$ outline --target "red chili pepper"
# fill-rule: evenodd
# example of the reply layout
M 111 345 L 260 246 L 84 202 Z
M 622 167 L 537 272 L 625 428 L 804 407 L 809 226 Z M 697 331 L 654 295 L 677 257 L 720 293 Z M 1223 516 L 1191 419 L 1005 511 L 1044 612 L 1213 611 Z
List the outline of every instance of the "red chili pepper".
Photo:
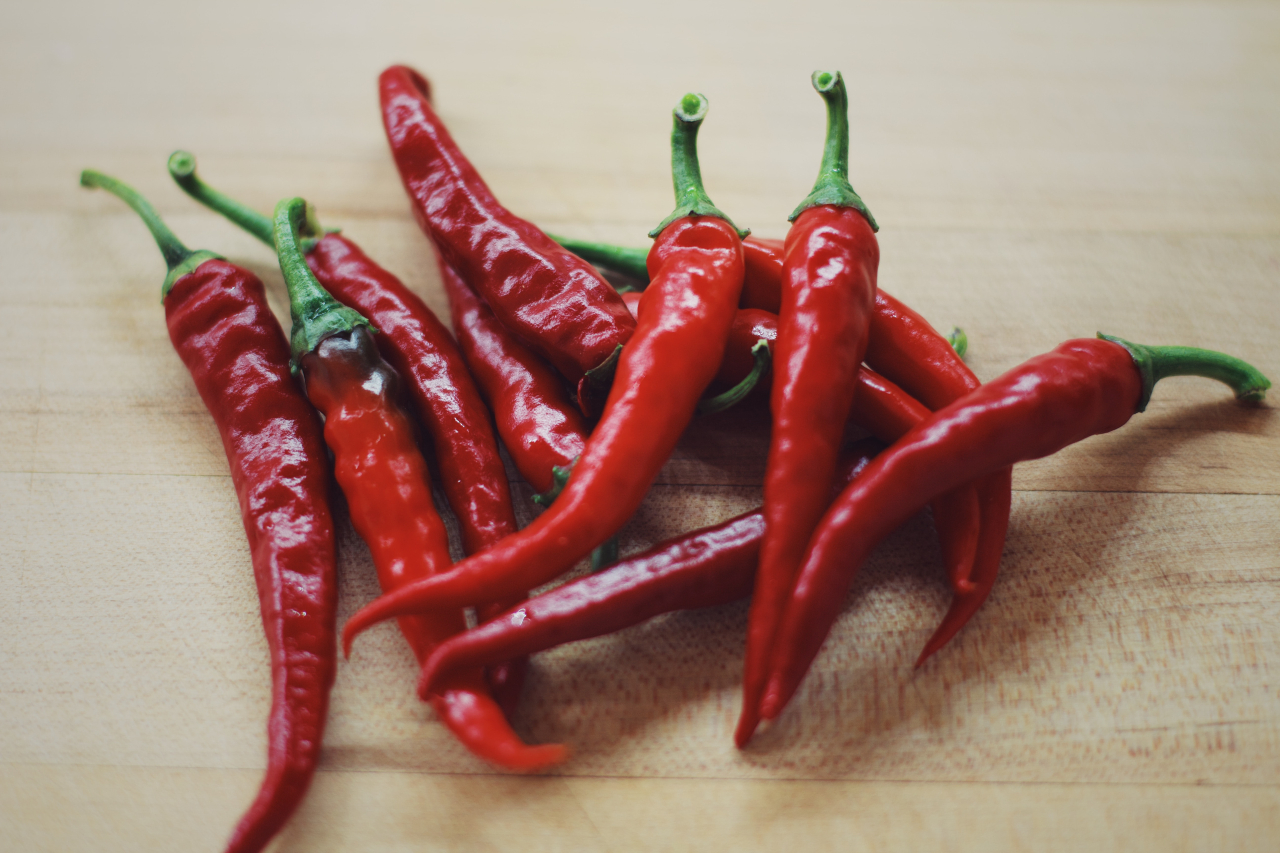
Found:
M 952 612 L 935 637 L 945 643 L 977 609 L 994 583 L 1008 522 L 1011 482 L 1005 471 L 939 499 L 945 508 L 935 505 L 935 519 L 951 586 L 957 597 Z M 977 387 L 978 381 L 960 358 L 967 341 L 960 330 L 953 330 L 954 342 L 938 334 L 925 320 L 878 287 L 866 360 L 899 381 L 937 408 Z M 750 349 L 757 340 L 776 340 L 776 318 L 759 308 L 741 308 L 735 319 L 716 385 L 736 382 L 745 376 L 752 359 Z M 757 294 L 773 294 L 764 304 L 778 304 L 782 263 L 781 242 L 749 237 L 744 242 L 745 256 L 755 260 L 747 266 L 747 287 L 753 287 Z M 589 260 L 647 282 L 647 274 L 636 262 L 642 250 L 559 237 L 554 239 Z M 887 431 L 863 422 L 875 434 L 884 438 Z M 975 570 L 981 575 L 981 583 L 970 579 Z M 886 413 L 867 413 L 867 417 L 884 418 Z M 624 301 L 636 298 L 626 293 Z
M 304 244 L 308 266 L 331 295 L 369 318 L 382 334 L 377 337 L 379 352 L 406 381 L 418 418 L 430 437 L 445 496 L 458 519 L 464 553 L 476 553 L 516 531 L 509 486 L 483 401 L 449 332 L 420 298 L 392 274 L 369 258 L 354 242 L 332 231 Z M 230 219 L 274 249 L 272 220 L 205 184 L 196 172 L 195 155 L 179 150 L 169 157 L 168 168 L 172 177 L 190 196 Z M 523 681 L 523 662 L 513 662 L 487 674 L 499 703 L 513 713 Z M 487 603 L 481 609 L 481 617 L 504 611 L 513 601 Z
M 848 100 L 840 73 L 814 72 L 812 82 L 827 106 L 827 133 L 819 175 L 813 189 L 790 216 L 792 224 L 785 243 L 778 336 L 773 349 L 772 428 L 764 484 L 765 531 L 748 622 L 744 669 L 742 714 L 734 737 L 739 748 L 747 743 L 759 723 L 757 711 L 765 686 L 770 646 L 810 536 L 828 504 L 838 450 L 854 399 L 874 304 L 879 253 L 873 218 L 848 181 Z
M 322 237 L 303 243 L 308 267 L 335 298 L 368 318 L 381 334 L 377 336 L 379 352 L 405 381 L 419 419 L 430 435 L 445 495 L 458 518 L 465 553 L 476 553 L 517 530 L 504 465 L 498 452 L 487 409 L 447 328 L 415 293 L 409 290 L 399 279 L 368 257 L 355 243 L 339 234 L 321 232 Z M 169 173 L 190 196 L 227 217 L 274 249 L 271 219 L 208 186 L 197 175 L 194 155 L 178 150 L 169 158 Z
M 840 610 L 855 573 L 876 543 L 932 497 L 971 479 L 1008 468 L 1017 462 L 1044 457 L 1087 437 L 1112 431 L 1146 408 L 1155 381 L 1170 375 L 1205 375 L 1229 384 L 1239 398 L 1260 400 L 1271 383 L 1254 368 L 1228 355 L 1183 347 L 1147 347 L 1099 335 L 1105 339 L 1070 340 L 987 383 L 921 423 L 872 463 L 857 482 L 846 488 L 827 513 L 812 540 L 791 601 L 784 614 L 772 661 L 769 684 L 761 710 L 764 718 L 774 719 L 793 695 Z
M 272 706 L 268 722 L 268 758 L 266 774 L 254 801 L 237 826 L 226 849 L 231 853 L 262 850 L 293 813 L 309 786 L 318 759 L 336 665 L 335 627 L 337 596 L 334 530 L 327 499 L 329 479 L 319 420 L 290 375 L 288 346 L 257 276 L 209 252 L 188 250 L 135 190 L 99 172 L 84 171 L 80 184 L 110 190 L 138 212 L 153 234 L 170 270 L 162 294 L 170 338 L 218 427 L 227 457 L 249 544 L 271 659 Z
M 649 261 L 653 282 L 646 291 L 635 336 L 624 346 L 604 413 L 566 485 L 554 504 L 528 527 L 488 551 L 461 563 L 450 574 L 430 578 L 383 597 L 358 612 L 345 626 L 344 644 L 374 622 L 405 613 L 464 605 L 485 597 L 483 589 L 493 590 L 490 596 L 541 585 L 559 575 L 612 535 L 631 517 L 694 413 L 700 395 L 719 367 L 742 281 L 741 237 L 710 202 L 702 188 L 695 147 L 696 132 L 705 114 L 706 102 L 701 96 L 687 95 L 673 114 L 672 160 L 678 207 L 659 227 Z
M 431 106 L 428 81 L 406 66 L 392 66 L 380 75 L 380 92 L 384 124 L 392 152 L 420 225 L 430 234 L 449 264 L 479 293 L 504 325 L 574 382 L 604 363 L 634 333 L 635 325 L 614 289 L 584 262 L 559 247 L 537 227 L 505 210 L 458 148 Z
M 438 646 L 424 666 L 418 690 L 429 693 L 448 674 L 460 668 L 475 666 L 517 655 L 527 655 L 570 642 L 613 633 L 667 612 L 720 605 L 746 597 L 751 591 L 765 525 L 762 511 L 757 509 L 721 523 L 680 536 L 627 559 L 602 572 L 572 581 L 506 611 L 500 616 Z M 874 439 L 863 439 L 842 455 L 838 484 L 850 483 L 885 445 Z
M 453 327 L 464 358 L 496 418 L 498 432 L 518 471 L 538 491 L 552 496 L 564 482 L 556 483 L 556 469 L 566 478 L 570 467 L 585 448 L 588 431 L 581 415 L 565 394 L 562 378 L 543 359 L 525 347 L 499 320 L 458 274 L 442 264 L 441 276 L 451 307 Z
M 276 206 L 275 241 L 289 294 L 294 325 L 291 337 L 292 353 L 303 377 L 307 396 L 325 417 L 324 438 L 335 455 L 335 476 L 346 497 L 353 524 L 368 545 L 384 592 L 449 569 L 450 563 L 446 530 L 432 503 L 428 468 L 415 444 L 413 425 L 395 403 L 399 377 L 379 356 L 365 317 L 341 305 L 322 288 L 303 257 L 299 232 L 304 223 L 312 234 L 319 233 L 303 199 L 294 198 Z M 486 688 L 481 671 L 460 674 L 431 699 L 433 707 L 463 744 L 480 757 L 513 769 L 538 769 L 563 760 L 566 752 L 560 745 L 527 746 L 520 742 Z M 442 640 L 466 628 L 463 613 L 459 610 L 401 619 L 400 628 L 421 663 Z
M 883 369 L 886 374 L 929 408 L 939 410 L 979 387 L 978 379 L 956 354 L 949 342 L 940 335 L 917 313 L 903 303 L 880 291 L 867 354 L 868 362 Z M 1011 503 L 1012 467 L 977 478 L 973 484 L 979 505 L 981 524 L 970 574 L 952 575 L 953 601 L 946 615 L 917 660 L 917 667 L 945 645 L 968 621 L 989 595 L 995 584 L 1008 528 Z

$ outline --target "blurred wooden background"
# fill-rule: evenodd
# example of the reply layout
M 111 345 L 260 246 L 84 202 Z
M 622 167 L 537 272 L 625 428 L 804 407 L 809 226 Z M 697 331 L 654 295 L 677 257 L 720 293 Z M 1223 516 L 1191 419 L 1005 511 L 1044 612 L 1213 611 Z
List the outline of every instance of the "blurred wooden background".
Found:
M 740 223 L 775 238 L 816 174 L 824 117 L 807 77 L 817 67 L 842 69 L 850 86 L 853 182 L 882 224 L 880 283 L 941 327 L 964 326 L 975 371 L 985 380 L 1065 339 L 1104 330 L 1144 342 L 1228 349 L 1280 377 L 1280 7 L 1261 3 L 648 4 L 622 9 L 593 3 L 7 4 L 0 12 L 0 702 L 0 848 L 16 851 L 219 850 L 260 781 L 268 694 L 267 656 L 244 536 L 218 435 L 168 341 L 158 295 L 164 265 L 137 218 L 114 198 L 76 186 L 84 166 L 113 173 L 147 193 L 181 237 L 260 271 L 279 309 L 284 291 L 268 251 L 180 194 L 163 167 L 173 148 L 192 149 L 209 181 L 261 209 L 299 193 L 443 312 L 446 301 L 383 142 L 374 81 L 384 65 L 408 61 L 433 80 L 439 113 L 505 204 L 553 231 L 635 244 L 669 211 L 668 112 L 685 90 L 704 92 L 712 105 L 699 145 L 710 195 Z M 921 671 L 910 664 L 947 604 L 929 517 L 912 519 L 865 566 L 826 650 L 788 713 L 743 753 L 732 746 L 746 605 L 680 615 L 535 658 L 517 728 L 530 740 L 570 742 L 574 759 L 541 779 L 503 775 L 467 755 L 413 696 L 413 659 L 390 627 L 370 633 L 338 673 L 322 768 L 307 801 L 275 846 L 278 851 L 417 850 L 1261 850 L 1273 844 L 1280 826 L 1280 421 L 1272 407 L 1241 408 L 1216 384 L 1178 378 L 1161 384 L 1149 410 L 1120 431 L 1019 469 L 1002 580 L 975 622 Z M 627 551 L 757 505 L 767 435 L 751 407 L 698 422 L 624 536 Z M 367 551 L 342 524 L 342 618 L 376 594 Z M 515 489 L 526 519 L 529 488 Z

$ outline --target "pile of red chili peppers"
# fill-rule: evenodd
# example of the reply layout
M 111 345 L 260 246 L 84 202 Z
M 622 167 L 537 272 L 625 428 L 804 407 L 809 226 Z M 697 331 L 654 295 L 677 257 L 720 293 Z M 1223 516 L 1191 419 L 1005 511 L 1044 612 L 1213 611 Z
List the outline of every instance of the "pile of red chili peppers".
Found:
M 750 598 L 737 745 L 785 709 L 822 645 L 860 565 L 882 538 L 927 504 L 931 506 L 954 602 L 920 656 L 921 663 L 961 630 L 993 589 L 1009 522 L 1012 466 L 1121 426 L 1144 409 L 1159 378 L 1191 374 L 1224 381 L 1242 400 L 1261 400 L 1270 383 L 1256 369 L 1228 355 L 1193 348 L 1144 346 L 1106 335 L 1069 341 L 983 385 L 963 363 L 964 336 L 940 336 L 920 315 L 878 287 L 877 223 L 848 180 L 848 99 L 840 73 L 815 72 L 811 82 L 827 106 L 827 133 L 815 187 L 793 212 L 785 242 L 751 238 L 710 201 L 701 177 L 695 141 L 709 104 L 702 95 L 687 94 L 674 109 L 670 147 L 676 210 L 653 230 L 648 251 L 553 238 L 500 205 L 432 108 L 428 82 L 411 68 L 391 67 L 379 78 L 382 114 L 392 154 L 422 230 L 435 247 L 454 335 L 416 295 L 345 236 L 322 228 L 304 199 L 285 199 L 271 216 L 246 207 L 200 180 L 192 154 L 174 153 L 168 171 L 186 192 L 274 248 L 289 291 L 293 328 L 287 342 L 256 276 L 210 252 L 187 249 L 139 194 L 112 178 L 86 170 L 81 184 L 108 189 L 139 212 L 170 269 L 161 292 L 172 341 L 221 433 L 248 538 L 272 660 L 273 690 L 266 778 L 229 842 L 228 851 L 260 851 L 299 805 L 316 767 L 337 657 L 334 527 L 327 498 L 331 479 L 342 489 L 354 528 L 369 546 L 383 593 L 344 626 L 344 648 L 365 628 L 393 616 L 423 668 L 417 692 L 471 752 L 501 767 L 533 771 L 564 760 L 564 746 L 523 744 L 511 727 L 528 654 L 619 630 L 663 613 Z M 616 561 L 616 541 L 693 417 L 733 406 L 766 382 L 771 428 L 761 508 Z M 529 526 L 518 530 L 498 440 L 545 509 Z M 527 590 L 558 579 L 589 554 L 597 571 L 526 601 Z M 457 517 L 464 559 L 454 565 L 441 511 Z M 626 293 L 607 283 L 592 263 L 636 282 Z M 432 502 L 433 473 L 449 506 Z M 847 446 L 850 424 L 868 437 Z M 467 630 L 466 608 L 475 608 L 478 627 Z

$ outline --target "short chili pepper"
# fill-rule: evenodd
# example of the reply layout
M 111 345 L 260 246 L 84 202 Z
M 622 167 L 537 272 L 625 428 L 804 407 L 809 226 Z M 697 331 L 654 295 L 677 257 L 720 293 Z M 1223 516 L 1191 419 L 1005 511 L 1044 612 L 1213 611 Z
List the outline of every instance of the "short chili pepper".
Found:
M 836 458 L 854 399 L 874 305 L 879 253 L 874 219 L 848 181 L 848 98 L 841 74 L 821 71 L 812 74 L 812 83 L 827 105 L 827 133 L 818 178 L 812 191 L 789 217 L 792 224 L 785 243 L 778 331 L 774 347 L 773 381 L 770 402 L 772 425 L 763 490 L 766 526 L 748 621 L 744 666 L 742 714 L 734 738 L 739 747 L 745 745 L 760 722 L 756 713 L 764 690 L 771 644 L 808 541 L 828 503 Z
M 319 420 L 289 373 L 289 348 L 258 277 L 210 252 L 188 250 L 135 190 L 108 176 L 88 170 L 81 174 L 81 185 L 106 189 L 121 198 L 142 217 L 160 248 L 170 272 L 161 291 L 170 338 L 219 429 L 248 538 L 271 661 L 272 705 L 268 722 L 267 771 L 256 798 L 235 829 L 227 848 L 230 853 L 262 850 L 300 804 L 313 776 L 319 754 L 336 664 L 336 553 L 333 523 L 328 502 L 328 464 Z
M 646 291 L 635 334 L 623 349 L 604 413 L 566 485 L 554 504 L 528 527 L 493 548 L 458 565 L 453 572 L 419 582 L 381 598 L 359 611 L 344 627 L 344 645 L 368 625 L 399 614 L 465 605 L 485 597 L 484 589 L 492 590 L 490 597 L 539 585 L 555 578 L 611 536 L 631 517 L 692 417 L 702 392 L 718 369 L 736 307 L 743 274 L 740 233 L 711 202 L 703 189 L 696 153 L 696 133 L 706 113 L 706 98 L 690 93 L 675 108 L 672 138 L 672 167 L 678 207 L 658 228 L 649 262 L 653 282 Z
M 615 291 L 590 266 L 561 248 L 533 225 L 504 209 L 457 146 L 431 106 L 429 84 L 419 73 L 402 65 L 384 70 L 379 81 L 383 120 L 390 147 L 419 224 L 429 233 L 448 262 L 479 293 L 502 323 L 576 384 L 590 370 L 600 367 L 634 332 L 635 324 Z
M 572 581 L 514 607 L 495 619 L 446 641 L 435 650 L 424 666 L 418 690 L 429 694 L 446 675 L 460 668 L 479 665 L 517 655 L 527 655 L 570 642 L 613 633 L 668 612 L 714 606 L 735 601 L 750 595 L 765 524 L 761 509 L 757 509 L 721 523 L 688 533 L 628 558 L 605 571 Z M 851 481 L 886 445 L 874 439 L 863 439 L 843 453 L 837 479 L 840 486 Z
M 383 589 L 387 592 L 450 567 L 447 533 L 432 501 L 429 472 L 415 442 L 413 425 L 397 405 L 398 375 L 378 354 L 367 319 L 352 309 L 342 306 L 325 291 L 306 264 L 299 235 L 304 227 L 312 236 L 319 231 L 304 200 L 297 198 L 280 202 L 276 209 L 274 234 L 281 267 L 288 288 L 293 325 L 291 349 L 309 398 L 325 418 L 324 437 L 335 457 L 335 476 L 346 497 L 353 525 L 368 545 Z M 429 701 L 462 743 L 477 756 L 512 769 L 538 769 L 562 760 L 567 752 L 560 745 L 527 746 L 519 741 L 486 688 L 481 671 L 462 672 Z M 466 628 L 462 610 L 400 619 L 400 628 L 421 663 L 442 640 Z
M 916 427 L 870 465 L 857 482 L 846 488 L 824 517 L 809 547 L 792 600 L 784 614 L 770 669 L 770 680 L 761 710 L 764 718 L 775 719 L 794 693 L 840 611 L 855 573 L 873 546 L 932 497 L 969 480 L 1011 467 L 1014 463 L 1044 457 L 1085 438 L 1112 431 L 1146 408 L 1155 381 L 1173 375 L 1203 375 L 1227 383 L 1241 399 L 1260 400 L 1271 383 L 1252 366 L 1224 354 L 1191 348 L 1142 346 L 1100 334 L 1098 339 L 1074 339 L 1011 370 L 941 410 Z

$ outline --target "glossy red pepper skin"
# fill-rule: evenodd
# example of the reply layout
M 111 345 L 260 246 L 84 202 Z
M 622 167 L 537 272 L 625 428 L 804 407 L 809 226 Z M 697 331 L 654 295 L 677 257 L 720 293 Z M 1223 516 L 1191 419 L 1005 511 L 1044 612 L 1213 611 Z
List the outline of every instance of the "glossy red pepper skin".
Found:
M 306 255 L 307 264 L 321 283 L 335 298 L 366 316 L 380 332 L 377 338 L 379 352 L 399 375 L 403 377 L 419 421 L 430 437 L 443 492 L 459 523 L 464 553 L 473 554 L 514 533 L 517 529 L 505 467 L 498 451 L 488 413 L 462 356 L 445 326 L 416 294 L 409 290 L 398 278 L 369 258 L 355 243 L 340 234 L 330 233 L 320 239 Z M 496 699 L 509 714 L 514 712 L 523 683 L 524 661 L 511 661 L 487 674 Z M 516 601 L 509 600 L 481 605 L 481 618 L 501 612 Z
M 512 214 L 502 206 L 459 150 L 432 107 L 427 80 L 410 68 L 394 65 L 380 75 L 381 106 L 387 138 L 417 219 L 434 240 L 448 263 L 479 293 L 501 322 L 573 382 L 608 359 L 634 333 L 634 323 L 614 289 L 588 264 L 560 247 L 534 225 Z
M 978 554 L 1002 547 L 1004 532 L 988 531 L 986 550 L 982 550 L 981 509 L 978 493 L 972 487 L 964 486 L 940 496 L 932 504 L 934 519 L 949 576 L 965 596 L 957 601 L 957 614 L 982 602 L 967 594 L 978 587 L 966 579 Z M 929 415 L 929 410 L 892 382 L 864 365 L 857 372 L 855 399 L 850 421 L 883 441 L 891 443 Z M 739 309 L 736 313 L 723 359 L 713 386 L 731 387 L 745 378 L 754 362 L 751 350 L 759 339 L 772 343 L 777 339 L 777 317 L 761 309 Z M 640 297 L 639 292 L 623 293 L 629 307 Z M 993 518 L 1000 518 L 997 508 L 988 512 Z M 1007 524 L 1008 505 L 1003 513 Z M 1006 505 L 1010 491 L 1005 488 Z
M 746 378 L 756 364 L 752 349 L 759 340 L 766 340 L 772 345 L 777 337 L 777 315 L 758 309 L 740 309 L 735 314 L 722 361 L 711 387 L 720 390 L 731 388 Z M 638 298 L 641 294 L 624 294 L 624 299 L 633 295 Z
M 713 526 L 691 532 L 626 559 L 605 570 L 568 583 L 514 607 L 493 620 L 449 640 L 436 649 L 423 668 L 419 691 L 427 694 L 454 670 L 518 655 L 527 655 L 570 642 L 615 632 L 668 612 L 721 605 L 746 597 L 751 591 L 765 524 L 762 510 L 758 509 Z M 841 485 L 852 480 L 884 446 L 878 442 L 865 439 L 845 454 L 837 477 Z
M 376 338 L 379 352 L 402 378 L 419 420 L 430 435 L 443 490 L 458 519 L 465 553 L 472 554 L 517 531 L 505 469 L 497 449 L 488 411 L 449 332 L 424 302 L 395 276 L 370 259 L 356 244 L 340 234 L 327 234 L 306 255 L 307 264 L 320 282 L 335 298 L 365 315 L 380 333 Z
M 717 216 L 688 216 L 669 224 L 655 240 L 648 261 L 652 281 L 643 298 L 636 333 L 622 352 L 604 412 L 568 482 L 551 507 L 526 528 L 486 552 L 466 560 L 447 575 L 426 579 L 379 599 L 359 611 L 344 627 L 344 645 L 370 625 L 392 616 L 469 604 L 484 598 L 530 589 L 554 579 L 615 533 L 632 516 L 692 416 L 700 396 L 718 369 L 735 311 L 743 275 L 741 242 L 735 229 Z
M 822 204 L 804 209 L 796 218 L 786 240 L 782 276 L 782 302 L 777 339 L 773 348 L 771 401 L 772 429 L 764 483 L 765 532 L 748 621 L 743 683 L 743 714 L 734 738 L 741 748 L 760 722 L 756 714 L 766 683 L 770 647 L 810 536 L 829 503 L 837 455 L 858 387 L 857 379 L 864 356 L 875 299 L 879 249 L 872 226 L 864 213 L 852 207 Z
M 917 426 L 867 468 L 862 477 L 844 491 L 824 517 L 808 549 L 793 598 L 784 615 L 772 661 L 769 687 L 761 711 L 768 720 L 776 717 L 794 693 L 840 611 L 855 573 L 874 546 L 931 498 L 972 479 L 1005 469 L 1017 462 L 1041 458 L 1092 435 L 1106 433 L 1125 424 L 1138 408 L 1143 381 L 1130 353 L 1119 344 L 1091 339 L 1071 340 L 985 384 Z
M 776 314 L 781 310 L 782 296 L 782 274 L 784 250 L 784 241 L 752 237 L 743 240 L 745 270 L 744 285 L 740 301 L 742 308 L 755 308 Z
M 237 826 L 226 849 L 231 853 L 262 850 L 287 820 L 307 791 L 318 760 L 336 664 L 335 626 L 337 597 L 334 529 L 327 498 L 330 476 L 318 418 L 290 374 L 288 344 L 268 305 L 262 284 L 253 273 L 220 260 L 210 260 L 176 281 L 164 302 L 170 338 L 218 427 L 230 466 L 250 547 L 271 661 L 273 696 L 268 728 L 267 772 L 255 800 Z
M 416 445 L 413 426 L 397 406 L 398 376 L 379 356 L 367 327 L 358 326 L 350 331 L 329 335 L 299 361 L 309 399 L 325 417 L 324 437 L 335 456 L 335 476 L 346 497 L 353 524 L 369 547 L 383 591 L 397 590 L 419 579 L 445 572 L 451 567 L 446 531 L 431 498 L 429 470 Z M 480 757 L 511 769 L 539 769 L 563 760 L 566 753 L 560 745 L 525 746 L 510 729 L 502 710 L 489 694 L 480 670 L 468 670 L 457 675 L 428 699 L 444 722 L 467 748 Z M 401 618 L 400 628 L 421 664 L 444 639 L 466 629 L 461 609 Z
M 577 407 L 566 395 L 562 379 L 547 362 L 531 351 L 512 334 L 456 272 L 442 264 L 441 276 L 451 308 L 452 322 L 458 344 L 478 387 L 486 398 L 496 420 L 498 433 L 518 471 L 539 492 L 548 492 L 554 486 L 553 469 L 569 467 L 585 448 L 588 430 Z
M 880 291 L 867 354 L 868 362 L 883 368 L 886 374 L 929 408 L 938 410 L 978 388 L 979 380 L 956 354 L 949 342 L 935 331 L 920 315 L 900 301 Z M 954 597 L 947 613 L 917 661 L 917 667 L 950 640 L 977 611 L 990 594 L 997 578 L 1011 511 L 1012 467 L 987 473 L 973 482 L 981 517 L 981 527 L 971 565 L 971 576 L 952 574 Z
M 931 409 L 938 410 L 978 387 L 979 381 L 944 337 L 938 334 L 919 314 L 881 289 L 877 289 L 865 359 L 867 363 Z M 920 659 L 921 663 L 956 633 L 988 597 L 996 579 L 1010 518 L 1012 471 L 996 471 L 968 486 L 976 493 L 964 500 L 978 503 L 981 512 L 980 531 L 967 529 L 939 530 L 943 543 L 977 539 L 976 547 L 967 557 L 963 551 L 947 549 L 948 569 L 954 596 L 950 610 Z M 750 260 L 742 304 L 765 309 L 781 301 L 782 246 L 779 242 L 748 237 L 743 247 Z M 945 513 L 934 518 L 942 525 L 954 524 L 961 516 Z

